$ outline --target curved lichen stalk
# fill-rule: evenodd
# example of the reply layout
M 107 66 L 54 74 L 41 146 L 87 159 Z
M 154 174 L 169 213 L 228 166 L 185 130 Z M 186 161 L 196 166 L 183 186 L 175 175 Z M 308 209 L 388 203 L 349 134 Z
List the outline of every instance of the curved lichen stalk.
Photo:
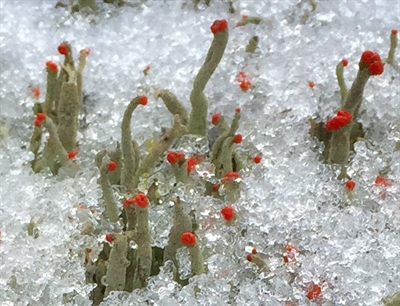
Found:
M 192 107 L 189 122 L 189 134 L 196 134 L 204 136 L 206 135 L 208 104 L 207 99 L 203 92 L 207 84 L 207 83 L 217 67 L 224 53 L 228 40 L 227 20 L 217 20 L 211 27 L 211 29 L 214 34 L 214 38 L 207 54 L 206 59 L 203 65 L 200 69 L 193 83 L 193 89 L 190 96 L 190 100 Z
M 125 186 L 127 190 L 132 190 L 136 187 L 134 183 L 135 174 L 139 163 L 138 156 L 136 152 L 135 147 L 139 147 L 133 142 L 131 135 L 131 129 L 130 129 L 132 114 L 139 104 L 141 104 L 140 99 L 140 95 L 131 100 L 124 113 L 121 128 L 121 142 L 123 161 L 123 166 L 121 176 L 121 184 Z
M 163 101 L 168 110 L 174 115 L 179 115 L 181 119 L 182 124 L 186 126 L 187 126 L 189 121 L 189 117 L 188 113 L 186 109 L 179 101 L 175 95 L 171 92 L 167 90 L 161 90 L 157 91 L 156 95 L 155 93 L 156 98 L 160 97 Z

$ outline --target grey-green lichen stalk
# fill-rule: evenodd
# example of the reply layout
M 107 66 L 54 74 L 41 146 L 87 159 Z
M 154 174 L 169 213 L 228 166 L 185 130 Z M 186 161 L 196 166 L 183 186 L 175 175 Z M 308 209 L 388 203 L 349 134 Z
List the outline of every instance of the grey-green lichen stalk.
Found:
M 200 69 L 193 83 L 193 89 L 190 96 L 190 100 L 192 107 L 189 123 L 189 130 L 190 134 L 195 134 L 205 136 L 206 132 L 207 123 L 208 103 L 207 98 L 203 92 L 208 82 L 218 65 L 224 53 L 228 40 L 228 29 L 226 20 L 216 20 L 210 28 L 214 35 L 214 38 L 211 45 L 203 65 Z

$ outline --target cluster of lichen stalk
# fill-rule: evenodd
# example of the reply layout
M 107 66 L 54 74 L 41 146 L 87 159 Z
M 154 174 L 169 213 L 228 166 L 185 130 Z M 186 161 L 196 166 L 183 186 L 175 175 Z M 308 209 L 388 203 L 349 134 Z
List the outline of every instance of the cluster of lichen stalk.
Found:
M 344 68 L 347 64 L 347 60 L 343 60 L 336 65 L 336 74 L 340 90 L 340 110 L 344 113 L 348 113 L 349 119 L 344 126 L 339 126 L 334 130 L 329 130 L 324 122 L 317 123 L 311 120 L 311 134 L 315 136 L 325 144 L 323 155 L 328 164 L 333 164 L 340 165 L 341 169 L 339 179 L 348 178 L 347 172 L 347 168 L 349 161 L 350 154 L 354 147 L 355 142 L 363 138 L 365 134 L 362 125 L 357 119 L 363 98 L 364 89 L 370 77 L 374 75 L 382 74 L 384 65 L 391 65 L 396 72 L 400 73 L 399 65 L 395 61 L 394 56 L 398 43 L 397 30 L 392 30 L 390 37 L 390 47 L 387 58 L 383 61 L 381 69 L 374 73 L 369 67 L 368 63 L 364 63 L 364 55 L 373 51 L 365 51 L 359 62 L 359 69 L 356 77 L 350 89 L 347 88 L 343 75 Z M 374 53 L 377 58 L 380 62 L 379 54 Z
M 154 182 L 139 191 L 139 185 L 152 174 L 155 168 L 164 158 L 167 151 L 184 135 L 191 134 L 207 137 L 208 121 L 208 100 L 204 93 L 204 89 L 218 65 L 224 53 L 229 38 L 226 20 L 216 20 L 211 28 L 214 37 L 204 63 L 194 80 L 190 100 L 192 108 L 190 114 L 173 93 L 165 89 L 157 90 L 156 97 L 161 99 L 173 116 L 173 124 L 150 149 L 146 156 L 142 157 L 138 143 L 131 138 L 131 122 L 133 113 L 138 106 L 147 104 L 147 96 L 138 96 L 132 99 L 126 108 L 121 125 L 121 140 L 112 151 L 103 150 L 96 155 L 95 162 L 100 174 L 99 180 L 103 193 L 105 216 L 112 223 L 122 222 L 124 228 L 118 232 L 111 233 L 107 243 L 103 243 L 103 250 L 97 259 L 93 259 L 88 250 L 86 258 L 87 282 L 97 284 L 90 296 L 96 306 L 112 291 L 130 291 L 145 287 L 150 276 L 157 273 L 158 268 L 168 261 L 172 261 L 175 269 L 175 279 L 182 284 L 186 282 L 179 277 L 176 255 L 179 248 L 188 246 L 190 255 L 192 275 L 197 275 L 206 272 L 201 248 L 196 240 L 189 245 L 185 245 L 181 238 L 183 233 L 194 233 L 195 227 L 191 216 L 184 212 L 183 205 L 178 197 L 168 200 L 174 202 L 174 216 L 168 242 L 164 249 L 152 247 L 150 241 L 149 216 L 149 204 L 155 205 L 157 184 Z M 77 148 L 78 113 L 82 107 L 82 74 L 89 51 L 85 49 L 80 52 L 79 63 L 75 68 L 71 47 L 67 42 L 63 42 L 58 49 L 65 57 L 60 74 L 51 62 L 47 67 L 47 84 L 45 102 L 35 104 L 34 111 L 37 117 L 30 147 L 34 155 L 32 166 L 35 173 L 47 168 L 55 175 L 61 171 L 71 176 L 75 175 L 77 168 L 70 153 Z M 324 124 L 313 123 L 313 134 L 318 136 L 326 145 L 324 155 L 328 163 L 338 164 L 345 168 L 349 158 L 349 153 L 358 137 L 363 135 L 362 126 L 356 120 L 363 97 L 363 90 L 372 73 L 364 62 L 360 61 L 358 74 L 351 88 L 347 90 L 343 77 L 344 62 L 339 63 L 336 70 L 341 94 L 341 110 L 352 115 L 347 124 L 333 131 L 326 131 Z M 225 184 L 225 193 L 221 194 L 212 189 L 211 183 L 205 181 L 207 194 L 233 201 L 239 184 L 235 179 L 244 165 L 233 147 L 235 134 L 239 126 L 240 109 L 236 109 L 230 126 L 221 115 L 216 124 L 220 134 L 213 145 L 209 159 L 215 168 L 215 177 Z M 190 173 L 187 169 L 189 160 L 185 160 L 178 164 L 173 165 L 176 181 L 185 182 L 190 179 Z M 260 272 L 269 273 L 268 263 L 254 250 L 253 254 L 248 254 L 248 260 L 258 266 Z M 390 51 L 385 63 L 391 65 L 398 71 L 398 66 L 394 61 L 394 52 L 397 46 L 397 33 L 392 33 Z M 117 201 L 113 185 L 119 185 L 124 198 L 123 206 Z M 48 131 L 49 137 L 41 151 L 44 129 Z M 117 167 L 109 168 L 111 160 Z M 230 172 L 237 175 L 226 177 Z M 129 247 L 133 241 L 135 248 Z
M 65 55 L 64 63 L 61 66 L 61 70 L 58 74 L 58 67 L 55 63 L 50 61 L 46 63 L 47 79 L 47 84 L 45 101 L 41 103 L 37 102 L 33 108 L 35 115 L 40 114 L 44 114 L 43 120 L 35 123 L 35 128 L 30 143 L 30 151 L 34 154 L 34 158 L 31 163 L 33 169 L 35 173 L 39 172 L 48 167 L 52 173 L 57 174 L 61 167 L 66 171 L 69 176 L 73 176 L 77 172 L 77 167 L 72 158 L 68 158 L 73 153 L 77 146 L 78 114 L 82 107 L 82 88 L 83 72 L 86 62 L 86 58 L 90 52 L 88 49 L 81 50 L 77 67 L 75 65 L 70 45 L 66 41 L 60 45 Z M 41 150 L 43 131 L 43 124 L 49 134 L 43 150 Z
M 112 223 L 123 222 L 123 231 L 111 233 L 109 243 L 104 243 L 104 247 L 96 261 L 88 253 L 86 259 L 87 281 L 97 283 L 91 297 L 94 304 L 98 304 L 112 291 L 129 291 L 145 287 L 152 272 L 168 261 L 172 261 L 177 271 L 178 265 L 176 257 L 177 250 L 184 246 L 181 237 L 182 233 L 194 233 L 192 218 L 184 212 L 183 205 L 178 197 L 169 200 L 174 203 L 174 217 L 168 243 L 164 249 L 152 248 L 150 242 L 148 201 L 153 202 L 156 187 L 154 183 L 145 190 L 139 190 L 139 183 L 152 174 L 154 169 L 165 157 L 166 152 L 184 135 L 191 134 L 207 137 L 208 124 L 208 101 L 204 93 L 204 89 L 218 65 L 224 53 L 229 38 L 226 20 L 215 21 L 211 28 L 214 37 L 204 63 L 194 80 L 190 100 L 192 108 L 190 114 L 172 92 L 163 89 L 157 91 L 156 96 L 161 99 L 173 116 L 173 124 L 150 149 L 146 156 L 142 158 L 138 143 L 131 138 L 131 121 L 134 110 L 140 105 L 147 105 L 147 96 L 138 96 L 131 100 L 124 113 L 121 126 L 121 140 L 112 151 L 103 150 L 96 155 L 95 162 L 100 171 L 99 183 L 102 187 L 105 215 Z M 82 72 L 88 52 L 81 51 L 78 68 L 75 69 L 71 47 L 66 41 L 59 46 L 66 57 L 60 73 L 53 67 L 47 69 L 48 78 L 45 102 L 35 104 L 34 111 L 36 115 L 35 128 L 31 142 L 31 150 L 35 156 L 31 166 L 36 173 L 48 167 L 55 175 L 62 171 L 73 177 L 78 169 L 69 152 L 77 148 L 78 113 L 82 105 Z M 212 147 L 212 154 L 208 157 L 214 165 L 216 178 L 221 179 L 226 173 L 237 172 L 242 168 L 242 162 L 233 147 L 235 133 L 239 127 L 240 109 L 236 109 L 231 125 L 221 116 L 217 124 L 219 135 Z M 200 244 L 196 241 L 189 246 L 192 274 L 196 275 L 206 272 Z M 186 182 L 190 176 L 186 159 L 181 165 L 174 165 L 177 181 Z M 230 199 L 239 185 L 234 176 L 232 180 L 225 178 L 224 187 Z M 123 191 L 124 204 L 122 209 L 113 189 L 113 185 L 119 185 Z M 50 136 L 40 152 L 43 130 L 47 130 Z M 207 192 L 219 196 L 218 192 L 212 191 L 211 183 L 205 181 Z M 143 205 L 137 205 L 137 197 L 145 197 Z M 110 160 L 117 165 L 116 169 L 109 170 Z M 176 271 L 176 280 L 185 283 L 179 277 Z M 133 241 L 137 248 L 129 247 Z

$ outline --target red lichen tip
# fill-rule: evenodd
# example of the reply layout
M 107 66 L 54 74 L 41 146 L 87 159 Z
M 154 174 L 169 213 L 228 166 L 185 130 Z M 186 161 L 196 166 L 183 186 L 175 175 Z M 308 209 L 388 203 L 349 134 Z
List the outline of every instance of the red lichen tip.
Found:
M 373 75 L 381 75 L 384 71 L 384 66 L 382 62 L 380 61 L 374 61 L 374 62 L 370 64 L 368 68 L 372 76 Z
M 139 104 L 143 105 L 143 106 L 147 105 L 148 101 L 148 99 L 146 95 L 143 95 L 139 97 Z
M 240 177 L 239 173 L 232 171 L 231 172 L 227 172 L 223 177 L 221 181 L 222 183 L 223 184 L 224 184 L 230 181 L 233 181 L 240 178 Z
M 224 19 L 220 19 L 222 20 L 215 20 L 211 26 L 210 28 L 212 33 L 215 34 L 219 32 L 225 31 L 227 29 L 228 25 L 227 21 Z
M 114 240 L 115 239 L 113 235 L 111 234 L 106 234 L 105 236 L 105 240 L 110 243 L 112 243 Z
M 396 29 L 392 29 L 391 31 L 391 35 L 397 35 L 398 34 L 398 30 Z
M 392 186 L 392 181 L 383 176 L 379 175 L 378 175 L 375 180 L 375 185 L 378 186 L 388 187 Z
M 343 58 L 341 62 L 344 68 L 345 67 L 348 65 L 348 60 L 344 58 Z
M 91 53 L 91 49 L 89 48 L 85 48 L 80 51 L 80 52 L 84 54 L 85 56 L 89 56 Z
M 70 160 L 74 159 L 77 155 L 78 154 L 77 150 L 73 149 L 74 150 L 69 151 L 67 155 L 67 158 Z
M 234 137 L 233 142 L 236 144 L 240 144 L 242 142 L 243 136 L 240 134 L 236 134 Z
M 311 288 L 310 289 L 307 293 L 307 298 L 311 300 L 314 299 L 318 298 L 322 296 L 322 291 L 320 286 L 316 284 L 312 284 Z
M 336 131 L 343 127 L 347 125 L 351 122 L 352 118 L 353 117 L 351 113 L 345 110 L 339 110 L 336 115 L 336 116 L 326 121 L 326 130 L 329 132 Z
M 221 114 L 217 112 L 218 113 L 215 113 L 212 115 L 211 122 L 213 125 L 216 125 L 218 122 L 221 116 Z
M 126 208 L 136 203 L 136 201 L 135 197 L 130 197 L 132 198 L 127 198 L 123 203 L 123 209 L 128 209 Z
M 254 156 L 253 161 L 253 162 L 257 164 L 261 162 L 262 158 L 263 157 L 259 154 L 258 154 Z
M 63 43 L 61 44 L 57 47 L 59 53 L 63 55 L 69 54 L 68 53 L 68 49 L 67 45 L 66 45 Z
M 345 182 L 345 184 L 346 188 L 350 191 L 353 191 L 356 185 L 356 184 L 353 180 L 349 180 Z
M 30 89 L 32 94 L 35 98 L 39 98 L 41 93 L 40 88 L 35 86 L 36 87 L 31 87 Z
M 41 125 L 41 122 L 46 119 L 46 115 L 43 113 L 39 112 L 38 114 L 37 112 L 36 119 L 34 121 L 34 125 L 38 127 L 42 126 Z
M 37 112 L 36 118 L 37 120 L 42 121 L 46 119 L 46 115 L 43 113 L 39 112 L 38 114 Z
M 371 63 L 371 59 L 374 54 L 374 52 L 370 50 L 367 50 L 363 52 L 361 56 L 361 61 L 364 63 L 369 64 Z
M 246 91 L 251 88 L 252 85 L 250 81 L 248 80 L 243 80 L 245 81 L 241 81 L 239 85 L 241 90 L 245 92 Z
M 379 54 L 370 50 L 367 50 L 363 52 L 361 56 L 361 61 L 365 64 L 369 65 L 376 61 L 381 62 L 381 59 Z
M 241 111 L 241 109 L 242 108 L 239 107 L 235 108 L 235 112 L 238 113 L 242 112 Z
M 195 167 L 199 163 L 197 159 L 196 158 L 192 156 L 193 157 L 190 157 L 187 161 L 187 173 L 189 174 Z
M 213 184 L 212 187 L 213 192 L 218 192 L 220 186 L 217 182 L 216 184 Z
M 252 261 L 252 255 L 251 254 L 247 254 L 246 256 L 246 260 L 250 262 Z
M 254 255 L 258 253 L 257 252 L 256 248 L 253 248 L 251 253 Z
M 112 171 L 116 170 L 117 166 L 117 163 L 113 161 L 110 161 L 107 166 L 108 171 L 112 172 Z
M 47 61 L 46 63 L 46 67 L 50 70 L 54 72 L 58 72 L 58 66 L 55 62 L 51 61 Z
M 196 236 L 193 233 L 189 232 L 184 232 L 181 236 L 181 243 L 186 246 L 191 247 L 195 245 L 197 240 Z
M 233 220 L 235 216 L 235 211 L 233 207 L 229 205 L 227 205 L 221 209 L 221 214 L 226 221 L 228 221 L 228 222 Z
M 135 202 L 138 207 L 145 208 L 148 206 L 149 202 L 147 196 L 143 193 L 138 193 L 135 197 Z
M 316 84 L 312 81 L 308 81 L 308 84 L 309 88 L 313 89 L 315 85 Z
M 37 119 L 34 120 L 34 125 L 38 127 L 42 126 L 41 125 L 41 121 Z
M 185 154 L 182 152 L 178 152 L 170 151 L 172 152 L 168 152 L 166 156 L 167 161 L 171 164 L 175 164 L 179 162 L 183 162 L 185 158 Z

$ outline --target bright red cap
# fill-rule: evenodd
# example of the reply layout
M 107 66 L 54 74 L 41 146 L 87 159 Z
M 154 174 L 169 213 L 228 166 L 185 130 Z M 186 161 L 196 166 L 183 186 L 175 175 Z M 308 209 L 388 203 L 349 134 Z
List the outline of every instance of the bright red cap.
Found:
M 218 122 L 221 116 L 221 114 L 219 113 L 214 113 L 212 116 L 212 117 L 211 121 L 213 125 L 216 125 Z
M 243 136 L 240 134 L 236 134 L 234 137 L 233 142 L 236 144 L 240 144 L 242 142 Z
M 106 234 L 105 239 L 107 242 L 112 243 L 114 240 L 114 236 L 111 234 Z
M 354 190 L 354 189 L 356 185 L 356 184 L 353 180 L 349 180 L 345 182 L 345 185 L 347 189 L 351 191 Z
M 183 245 L 190 247 L 195 245 L 197 240 L 196 236 L 193 233 L 189 232 L 184 232 L 181 236 L 181 241 Z
M 382 62 L 380 61 L 374 61 L 374 62 L 370 64 L 369 68 L 368 68 L 371 74 L 374 75 L 379 75 L 383 73 L 384 71 L 384 66 Z
M 110 161 L 107 166 L 108 167 L 108 171 L 112 172 L 113 171 L 117 168 L 117 163 L 113 161 Z
M 370 50 L 367 50 L 363 52 L 361 56 L 361 61 L 367 64 L 370 64 L 373 56 L 374 54 L 374 52 Z
M 314 299 L 321 297 L 322 293 L 321 287 L 319 285 L 313 284 L 312 285 L 312 286 L 308 292 L 307 293 L 307 298 L 311 300 Z
M 378 175 L 375 180 L 375 185 L 378 186 L 388 187 L 392 186 L 392 182 L 390 180 L 383 176 L 379 175 Z
M 62 44 L 59 45 L 58 48 L 57 47 L 59 53 L 63 55 L 69 54 L 68 53 L 68 49 L 67 45 L 66 45 L 62 43 Z
M 37 120 L 42 121 L 46 119 L 46 115 L 43 113 L 39 112 L 38 114 L 37 112 L 36 118 Z
M 51 61 L 47 61 L 46 63 L 46 67 L 50 70 L 56 72 L 58 72 L 58 66 L 55 62 Z
M 175 164 L 179 162 L 184 160 L 185 156 L 186 155 L 182 152 L 178 152 L 170 151 L 172 152 L 168 152 L 166 157 L 167 161 L 171 164 Z
M 137 205 L 138 206 L 142 208 L 146 208 L 148 206 L 149 202 L 147 196 L 143 193 L 138 193 L 135 198 L 135 202 Z
M 235 215 L 235 211 L 233 207 L 229 205 L 227 205 L 221 209 L 221 213 L 224 219 L 229 222 L 229 221 L 233 220 L 233 219 Z
M 221 181 L 223 185 L 224 184 L 228 182 L 228 181 L 232 181 L 237 179 L 241 177 L 240 176 L 238 172 L 232 171 L 231 172 L 227 172 L 223 177 Z
M 198 160 L 194 157 L 193 156 L 191 157 L 187 160 L 187 172 L 190 173 L 195 167 L 198 163 Z
M 72 149 L 74 150 L 69 151 L 67 157 L 69 160 L 74 159 L 77 155 L 78 154 L 77 150 Z
M 143 105 L 143 106 L 147 105 L 148 101 L 148 99 L 146 95 L 143 95 L 139 97 L 139 104 Z
M 250 87 L 251 89 L 251 85 L 252 85 L 250 81 L 248 80 L 243 80 L 245 81 L 241 81 L 239 87 L 240 85 L 240 87 L 242 91 L 247 91 Z
M 215 34 L 219 32 L 225 31 L 227 28 L 228 24 L 226 20 L 224 19 L 220 19 L 222 20 L 215 20 L 211 26 L 210 28 L 212 33 Z
M 254 163 L 255 163 L 257 164 L 261 162 L 262 158 L 263 157 L 259 154 L 255 155 L 253 159 Z

